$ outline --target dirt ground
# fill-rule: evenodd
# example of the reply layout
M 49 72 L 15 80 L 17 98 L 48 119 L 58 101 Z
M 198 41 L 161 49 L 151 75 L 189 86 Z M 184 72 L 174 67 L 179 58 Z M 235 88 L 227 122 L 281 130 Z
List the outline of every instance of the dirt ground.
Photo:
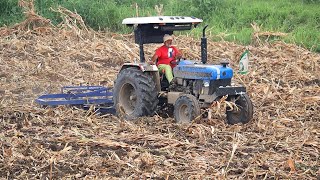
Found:
M 126 121 L 109 114 L 101 115 L 93 112 L 70 107 L 42 108 L 33 101 L 39 96 L 46 93 L 58 93 L 61 86 L 68 85 L 78 85 L 82 84 L 112 86 L 122 62 L 138 60 L 138 48 L 133 42 L 133 34 L 125 35 L 96 32 L 83 28 L 72 26 L 48 27 L 28 28 L 24 25 L 11 28 L 0 28 L 0 178 L 7 179 L 72 179 L 76 178 L 135 179 L 255 179 L 320 179 L 320 127 L 320 55 L 294 45 L 278 42 L 246 47 L 228 42 L 208 42 L 208 55 L 209 63 L 218 63 L 220 59 L 229 58 L 231 67 L 237 70 L 239 56 L 247 47 L 250 52 L 250 72 L 246 75 L 235 74 L 234 81 L 245 86 L 254 105 L 254 118 L 250 123 L 243 125 L 227 125 L 224 117 L 214 112 L 211 120 L 201 120 L 188 124 L 176 124 L 173 119 L 159 116 L 141 118 L 131 121 Z M 200 59 L 200 40 L 183 35 L 176 37 L 176 44 L 183 52 L 185 58 Z M 157 45 L 146 45 L 146 58 L 150 58 Z

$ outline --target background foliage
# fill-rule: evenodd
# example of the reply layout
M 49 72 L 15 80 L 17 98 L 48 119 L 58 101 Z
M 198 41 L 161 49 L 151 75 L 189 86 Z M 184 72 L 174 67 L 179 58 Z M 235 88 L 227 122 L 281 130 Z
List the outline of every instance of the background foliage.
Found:
M 204 19 L 204 24 L 209 24 L 210 37 L 215 40 L 220 40 L 233 41 L 244 44 L 251 44 L 253 29 L 250 24 L 254 22 L 259 25 L 262 31 L 271 31 L 288 33 L 288 36 L 283 38 L 286 42 L 295 43 L 314 51 L 320 52 L 320 0 L 241 0 L 164 0 L 160 2 L 164 5 L 163 15 L 174 15 L 195 16 Z M 158 15 L 154 8 L 158 4 L 158 0 L 60 0 L 35 0 L 35 5 L 40 15 L 50 19 L 56 24 L 61 21 L 59 15 L 49 9 L 52 7 L 63 6 L 80 14 L 89 26 L 96 30 L 106 30 L 123 33 L 127 33 L 132 31 L 121 24 L 123 18 L 137 16 L 135 15 L 144 16 Z M 18 0 L 0 0 L 0 26 L 11 25 L 20 21 L 23 19 L 23 15 L 18 5 Z M 197 37 L 201 34 L 201 27 L 190 32 Z M 136 4 L 139 8 L 137 13 Z

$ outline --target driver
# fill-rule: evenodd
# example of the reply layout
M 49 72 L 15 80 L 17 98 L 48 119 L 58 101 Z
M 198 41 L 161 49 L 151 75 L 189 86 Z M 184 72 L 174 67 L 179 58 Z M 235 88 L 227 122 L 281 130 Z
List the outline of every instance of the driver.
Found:
M 171 35 L 167 34 L 165 34 L 163 38 L 164 45 L 158 48 L 155 52 L 155 53 L 151 59 L 151 64 L 154 64 L 158 58 L 157 65 L 159 72 L 163 72 L 164 69 L 165 75 L 169 83 L 173 80 L 173 77 L 172 68 L 176 65 L 175 62 L 176 59 L 180 59 L 182 57 L 179 51 L 176 47 L 172 46 L 173 38 Z

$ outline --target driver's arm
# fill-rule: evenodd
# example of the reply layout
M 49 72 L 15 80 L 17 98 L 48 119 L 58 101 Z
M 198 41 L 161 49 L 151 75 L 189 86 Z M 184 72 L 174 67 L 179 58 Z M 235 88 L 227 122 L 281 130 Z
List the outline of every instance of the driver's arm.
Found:
M 176 55 L 175 59 L 181 59 L 182 57 L 181 53 L 180 52 Z
M 155 53 L 151 59 L 151 62 L 149 63 L 155 64 L 156 60 L 158 59 L 158 55 Z
M 174 48 L 176 52 L 175 59 L 181 59 L 182 58 L 182 54 L 181 54 L 179 49 L 175 47 Z

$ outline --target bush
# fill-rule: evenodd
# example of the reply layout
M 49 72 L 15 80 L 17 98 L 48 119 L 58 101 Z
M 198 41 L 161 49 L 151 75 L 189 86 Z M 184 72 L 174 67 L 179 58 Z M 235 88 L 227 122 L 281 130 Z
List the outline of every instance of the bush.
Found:
M 228 35 L 223 38 L 229 41 L 234 41 L 245 44 L 250 44 L 252 31 L 251 23 L 255 22 L 260 26 L 262 31 L 277 31 L 289 33 L 289 37 L 283 39 L 288 42 L 294 42 L 315 51 L 320 52 L 320 40 L 319 36 L 320 32 L 320 0 L 271 0 L 267 1 L 261 0 L 196 0 L 165 0 L 160 2 L 164 5 L 163 11 L 165 15 L 174 15 L 195 16 L 204 19 L 204 24 L 209 24 L 209 30 L 217 34 L 222 33 Z M 106 30 L 123 33 L 132 32 L 121 23 L 124 18 L 136 16 L 136 10 L 135 3 L 137 3 L 139 12 L 139 16 L 151 16 L 157 14 L 153 7 L 158 4 L 159 0 L 55 0 L 35 0 L 35 5 L 39 14 L 47 18 L 51 19 L 54 24 L 61 22 L 60 16 L 49 9 L 51 7 L 55 8 L 60 5 L 78 13 L 82 16 L 86 24 L 97 30 Z M 21 10 L 17 5 L 19 0 L 2 0 L 0 3 L 0 26 L 13 24 L 22 20 L 22 14 Z M 197 29 L 191 32 L 198 37 L 201 33 L 201 29 Z

